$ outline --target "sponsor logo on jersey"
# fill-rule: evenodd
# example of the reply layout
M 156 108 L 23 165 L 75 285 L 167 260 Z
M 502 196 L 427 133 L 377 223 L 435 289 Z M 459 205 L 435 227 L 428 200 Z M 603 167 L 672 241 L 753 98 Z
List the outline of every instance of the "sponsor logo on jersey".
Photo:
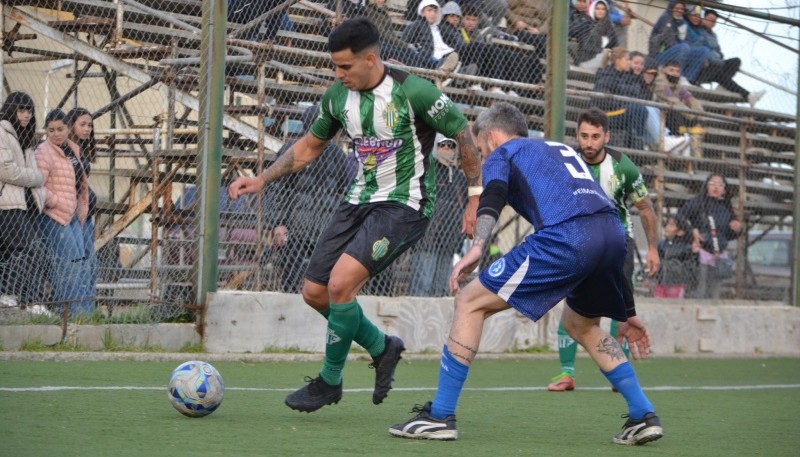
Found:
M 404 143 L 402 139 L 392 139 L 384 140 L 373 137 L 358 137 L 353 140 L 353 145 L 358 159 L 363 163 L 365 171 L 370 171 L 374 169 L 401 148 Z
M 327 330 L 327 334 L 326 343 L 329 344 L 333 344 L 337 343 L 341 341 L 341 338 L 337 335 L 333 329 L 328 328 Z
M 399 112 L 396 107 L 393 101 L 388 102 L 383 111 L 383 119 L 386 125 L 390 129 L 394 129 L 399 117 Z
M 491 264 L 488 271 L 489 275 L 493 277 L 497 277 L 502 274 L 505 268 L 506 263 L 504 258 L 500 258 Z
M 388 253 L 388 249 L 390 244 L 390 242 L 385 236 L 379 240 L 375 241 L 372 246 L 372 256 L 371 256 L 373 260 L 377 261 L 383 257 Z
M 447 109 L 453 102 L 443 93 L 432 105 L 427 112 L 427 114 L 431 119 L 437 120 L 446 113 Z

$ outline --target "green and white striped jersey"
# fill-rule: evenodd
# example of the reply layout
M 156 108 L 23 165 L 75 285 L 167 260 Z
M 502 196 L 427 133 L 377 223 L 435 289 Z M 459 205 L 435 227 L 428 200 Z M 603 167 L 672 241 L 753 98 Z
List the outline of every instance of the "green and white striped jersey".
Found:
M 626 201 L 629 196 L 632 202 L 639 202 L 648 196 L 648 192 L 642 176 L 634 163 L 624 154 L 605 146 L 605 158 L 600 164 L 587 164 L 594 178 L 598 182 L 615 205 L 620 219 L 628 236 L 633 238 L 633 229 L 630 219 L 630 213 Z
M 376 87 L 367 91 L 350 91 L 337 80 L 323 95 L 319 115 L 310 128 L 312 135 L 322 140 L 330 140 L 342 127 L 352 141 L 352 145 L 359 162 L 359 173 L 345 197 L 352 204 L 361 204 L 386 201 L 399 202 L 417 210 L 421 209 L 427 218 L 432 216 L 435 200 L 435 168 L 432 153 L 436 131 L 452 139 L 466 127 L 468 121 L 457 109 L 451 100 L 428 81 L 409 73 L 386 66 L 384 77 Z

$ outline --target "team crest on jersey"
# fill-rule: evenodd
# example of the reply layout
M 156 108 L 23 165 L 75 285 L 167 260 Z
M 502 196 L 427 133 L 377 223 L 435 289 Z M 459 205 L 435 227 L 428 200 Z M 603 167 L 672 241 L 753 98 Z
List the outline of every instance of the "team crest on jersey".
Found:
M 371 256 L 373 260 L 377 261 L 383 257 L 388 253 L 388 249 L 390 244 L 390 242 L 385 236 L 379 240 L 375 241 L 372 246 L 372 254 Z
M 504 258 L 500 258 L 491 264 L 488 271 L 489 275 L 493 277 L 497 277 L 502 274 L 505 268 L 506 263 Z
M 612 196 L 620 186 L 620 182 L 619 179 L 616 174 L 612 174 L 608 179 L 609 191 L 610 189 Z
M 383 111 L 383 119 L 386 125 L 390 129 L 394 129 L 399 117 L 399 112 L 396 107 L 394 103 L 391 101 L 387 103 Z

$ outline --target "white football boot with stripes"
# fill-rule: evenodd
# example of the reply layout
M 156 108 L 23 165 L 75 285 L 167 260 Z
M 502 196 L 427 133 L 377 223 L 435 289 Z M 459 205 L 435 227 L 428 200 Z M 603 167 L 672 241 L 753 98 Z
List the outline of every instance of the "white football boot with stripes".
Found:
M 663 435 L 663 430 L 658 417 L 652 412 L 646 414 L 642 419 L 636 420 L 628 418 L 623 427 L 622 431 L 615 436 L 613 440 L 615 444 L 630 445 L 640 445 L 660 439 Z
M 458 437 L 458 432 L 456 426 L 456 419 L 454 415 L 448 416 L 440 420 L 435 418 L 430 415 L 431 407 L 431 402 L 428 402 L 423 405 L 416 405 L 410 412 L 418 414 L 407 422 L 393 425 L 389 430 L 390 434 L 397 437 L 416 439 L 443 440 L 456 440 Z

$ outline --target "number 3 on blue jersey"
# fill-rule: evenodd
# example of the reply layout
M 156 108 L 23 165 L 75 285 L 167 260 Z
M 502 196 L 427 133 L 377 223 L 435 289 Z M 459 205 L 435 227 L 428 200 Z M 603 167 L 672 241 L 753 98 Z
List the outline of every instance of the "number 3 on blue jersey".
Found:
M 546 143 L 550 146 L 557 148 L 561 154 L 566 159 L 573 158 L 582 171 L 579 171 L 574 165 L 568 161 L 563 162 L 565 166 L 572 176 L 577 179 L 583 179 L 594 180 L 591 173 L 584 162 L 572 148 L 562 143 L 547 141 Z

